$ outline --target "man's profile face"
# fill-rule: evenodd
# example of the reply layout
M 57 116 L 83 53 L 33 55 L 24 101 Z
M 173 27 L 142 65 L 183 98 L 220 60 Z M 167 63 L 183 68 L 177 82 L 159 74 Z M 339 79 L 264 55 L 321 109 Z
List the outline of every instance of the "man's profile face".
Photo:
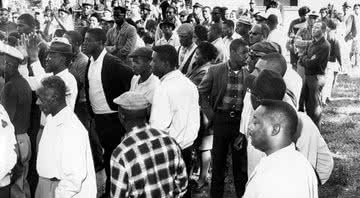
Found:
M 32 28 L 27 24 L 26 24 L 24 20 L 18 19 L 17 22 L 17 30 L 19 34 L 27 34 L 31 32 L 32 32 Z
M 37 106 L 38 104 L 40 109 L 45 115 L 48 115 L 52 113 L 52 110 L 54 106 L 54 99 L 55 101 L 54 95 L 54 91 L 50 89 L 47 89 L 43 87 L 36 91 L 37 97 L 38 98 L 36 102 Z
M 98 45 L 94 38 L 90 35 L 92 34 L 86 33 L 85 36 L 84 41 L 82 45 L 82 52 L 85 54 L 90 55 Z
M 157 52 L 153 52 L 152 56 L 152 60 L 150 64 L 152 68 L 153 73 L 160 78 L 162 77 L 165 72 L 165 62 L 161 60 Z
M 249 41 L 251 45 L 256 44 L 254 43 L 260 42 L 264 39 L 263 38 L 261 30 L 261 26 L 259 25 L 254 25 L 250 31 L 249 34 Z
M 146 69 L 148 66 L 149 68 L 149 61 L 146 60 L 146 58 L 138 56 L 136 56 L 132 58 L 132 68 L 135 75 L 139 75 L 143 73 Z
M 209 8 L 204 8 L 202 11 L 203 15 L 205 19 L 209 19 L 211 17 L 211 13 Z
M 248 127 L 248 131 L 250 136 L 251 142 L 252 145 L 257 149 L 264 152 L 268 149 L 268 142 L 271 135 L 272 127 L 270 120 L 265 113 L 266 113 L 266 108 L 262 106 L 259 106 L 255 111 L 251 120 Z
M 322 34 L 322 28 L 321 30 L 322 24 L 320 23 L 315 23 L 312 28 L 312 36 L 315 37 L 320 37 Z
M 122 12 L 119 10 L 114 10 L 113 16 L 114 20 L 117 25 L 122 25 L 124 23 L 126 14 Z
M 51 52 L 47 54 L 45 66 L 45 71 L 48 73 L 54 72 L 55 71 L 57 66 L 61 64 L 62 60 L 61 62 L 62 57 L 61 54 L 57 53 L 53 53 Z

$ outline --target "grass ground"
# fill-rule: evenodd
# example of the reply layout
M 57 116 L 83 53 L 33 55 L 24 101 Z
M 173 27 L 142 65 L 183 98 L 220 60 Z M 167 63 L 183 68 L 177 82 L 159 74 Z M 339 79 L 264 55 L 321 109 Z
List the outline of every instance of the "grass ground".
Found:
M 351 77 L 347 75 L 339 75 L 336 86 L 333 90 L 332 95 L 333 101 L 328 104 L 323 110 L 323 120 L 321 133 L 323 136 L 333 154 L 334 160 L 334 168 L 331 176 L 327 183 L 319 188 L 319 198 L 360 198 L 360 131 L 359 133 L 360 126 L 360 71 L 353 71 L 357 73 L 351 73 Z M 229 198 L 235 198 L 235 191 L 232 180 L 232 173 L 230 171 L 226 180 L 226 184 L 224 197 Z M 231 160 L 228 160 L 229 164 L 228 170 L 232 170 L 231 165 Z M 197 197 L 208 197 L 208 195 L 203 193 L 201 196 L 194 196 Z

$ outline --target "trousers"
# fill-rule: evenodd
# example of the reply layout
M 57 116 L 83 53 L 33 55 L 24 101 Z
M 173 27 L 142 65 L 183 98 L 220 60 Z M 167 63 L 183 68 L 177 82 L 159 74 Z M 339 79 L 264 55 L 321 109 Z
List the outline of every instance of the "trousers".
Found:
M 41 177 L 39 177 L 39 179 L 35 194 L 35 198 L 55 198 L 55 190 L 58 185 L 59 181 L 52 181 L 49 179 Z
M 29 163 L 31 156 L 31 145 L 29 136 L 25 133 L 26 134 L 20 134 L 16 135 L 17 142 L 17 146 L 16 148 L 18 153 L 20 157 L 20 162 L 18 162 L 15 169 L 14 169 L 16 177 L 15 181 L 11 186 L 11 197 L 14 198 L 29 198 L 31 197 L 29 184 L 27 180 L 27 177 L 29 169 Z
M 213 150 L 212 148 L 213 156 L 213 162 L 212 175 L 210 195 L 211 198 L 222 198 L 224 191 L 224 185 L 225 173 L 227 162 L 227 154 L 230 148 L 232 156 L 232 162 L 234 181 L 237 198 L 241 198 L 245 191 L 245 187 L 248 179 L 247 172 L 247 142 L 245 136 L 239 132 L 240 122 L 240 118 L 231 118 L 228 114 L 220 113 L 215 113 L 213 124 L 214 135 L 213 142 Z M 234 141 L 239 135 L 243 136 L 242 148 L 240 150 L 236 150 L 233 146 Z

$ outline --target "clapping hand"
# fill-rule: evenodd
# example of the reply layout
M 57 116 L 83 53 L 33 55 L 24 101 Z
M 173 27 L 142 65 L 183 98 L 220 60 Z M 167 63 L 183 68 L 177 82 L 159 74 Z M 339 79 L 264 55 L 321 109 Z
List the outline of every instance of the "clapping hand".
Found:
M 35 33 L 32 33 L 28 34 L 22 34 L 20 39 L 18 48 L 23 54 L 25 58 L 29 58 L 31 63 L 35 61 L 38 60 L 38 51 L 39 53 L 38 45 L 41 40 L 41 35 Z

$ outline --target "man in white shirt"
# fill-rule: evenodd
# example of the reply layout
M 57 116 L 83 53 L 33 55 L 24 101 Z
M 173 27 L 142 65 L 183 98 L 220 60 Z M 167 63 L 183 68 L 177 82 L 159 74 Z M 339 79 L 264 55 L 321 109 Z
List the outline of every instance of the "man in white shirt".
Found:
M 153 101 L 150 120 L 150 125 L 154 128 L 166 131 L 170 136 L 174 138 L 181 148 L 183 157 L 189 174 L 191 161 L 192 146 L 197 136 L 200 125 L 200 120 L 199 97 L 197 87 L 176 68 L 178 59 L 176 50 L 173 46 L 167 45 L 153 47 L 153 59 L 151 63 L 154 74 L 158 76 L 161 81 L 160 86 L 155 90 Z M 185 197 L 190 197 L 190 191 L 189 189 Z
M 138 49 L 137 49 L 132 53 L 128 56 L 133 59 L 132 60 L 132 64 L 133 70 L 135 75 L 133 77 L 131 81 L 131 84 L 130 91 L 134 91 L 143 94 L 150 104 L 152 104 L 153 98 L 154 93 L 157 87 L 159 86 L 160 82 L 159 78 L 152 73 L 152 69 L 150 65 L 150 63 L 152 59 L 152 55 L 153 51 L 151 48 L 143 47 Z
M 267 38 L 267 41 L 274 42 L 280 45 L 283 54 L 285 55 L 286 51 L 286 43 L 287 39 L 286 32 L 281 30 L 279 26 L 278 25 L 278 19 L 276 15 L 272 14 L 268 16 L 267 23 L 270 29 L 270 32 Z
M 88 132 L 65 101 L 66 89 L 64 81 L 59 76 L 51 76 L 42 81 L 42 86 L 37 90 L 38 102 L 40 108 L 48 117 L 38 148 L 37 165 L 37 171 L 39 175 L 39 182 L 37 188 L 35 197 L 38 198 L 70 197 L 75 198 L 96 198 L 96 180 L 94 167 L 89 140 Z
M 0 198 L 10 198 L 10 179 L 11 171 L 16 163 L 17 159 L 17 155 L 15 151 L 15 146 L 16 142 L 15 135 L 15 130 L 6 111 L 0 103 L 0 132 L 1 130 L 0 137 L 0 159 L 1 163 L 0 164 Z
M 163 37 L 156 42 L 155 45 L 166 45 L 166 44 L 174 46 L 176 48 L 178 48 L 180 45 L 179 38 L 176 32 L 174 32 L 175 26 L 175 25 L 173 22 L 164 20 L 166 21 L 162 22 L 162 24 L 161 22 L 159 26 L 163 33 Z
M 302 112 L 297 112 L 298 118 L 298 122 L 296 135 L 293 139 L 297 149 L 301 153 L 306 157 L 316 172 L 320 183 L 323 184 L 330 178 L 334 163 L 329 149 L 319 130 L 309 116 Z M 283 100 L 286 90 L 286 86 L 283 78 L 275 72 L 265 69 L 256 77 L 251 75 L 247 80 L 251 94 L 251 103 L 254 109 L 258 108 L 259 103 L 256 99 L 262 99 Z M 248 146 L 248 169 L 252 172 L 255 167 L 266 154 L 256 149 L 250 144 Z
M 235 26 L 234 21 L 230 20 L 225 20 L 223 23 L 222 31 L 223 33 L 223 41 L 225 46 L 226 52 L 226 54 L 230 54 L 230 45 L 233 40 L 237 39 L 242 38 L 239 34 L 235 32 Z
M 229 55 L 230 57 L 229 50 L 224 43 L 224 42 L 221 36 L 222 36 L 222 24 L 220 23 L 215 23 L 210 26 L 210 31 L 209 29 L 208 36 L 209 42 L 211 42 L 217 49 L 219 53 L 215 61 L 215 63 L 223 63 L 229 60 Z
M 262 100 L 259 107 L 256 109 L 249 127 L 249 132 L 252 145 L 256 148 L 266 153 L 267 156 L 261 160 L 249 178 L 244 196 L 244 198 L 286 198 L 290 197 L 299 198 L 318 198 L 318 193 L 317 178 L 313 169 L 308 161 L 300 152 L 296 151 L 295 145 L 292 141 L 295 135 L 298 122 L 297 114 L 293 107 L 287 103 L 282 101 L 266 100 Z
M 187 74 L 188 71 L 191 71 L 192 67 L 192 65 L 195 61 L 195 54 L 197 46 L 193 40 L 194 36 L 194 26 L 188 23 L 184 23 L 186 24 L 182 24 L 177 30 L 177 33 L 179 37 L 180 41 L 180 45 L 181 45 L 178 50 L 178 63 L 179 69 L 183 74 Z

